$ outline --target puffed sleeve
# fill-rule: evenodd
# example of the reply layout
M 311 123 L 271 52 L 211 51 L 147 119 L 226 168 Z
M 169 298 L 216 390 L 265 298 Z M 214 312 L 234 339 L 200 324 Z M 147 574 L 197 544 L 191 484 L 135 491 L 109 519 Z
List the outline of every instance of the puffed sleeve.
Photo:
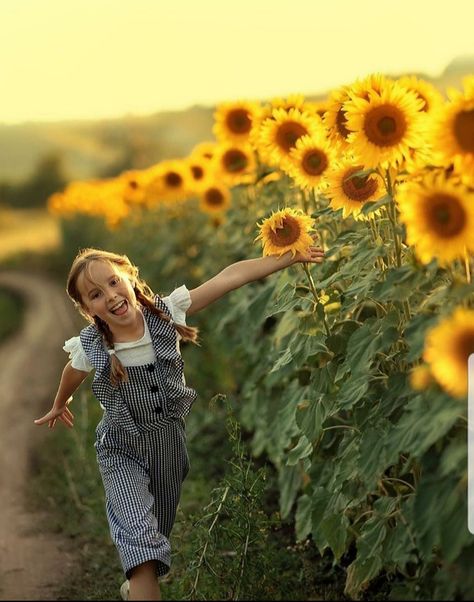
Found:
M 76 369 L 87 372 L 90 372 L 93 368 L 88 359 L 85 353 L 80 340 L 79 336 L 70 339 L 66 341 L 64 347 L 63 345 L 63 350 L 70 354 L 71 366 Z
M 186 324 L 186 312 L 192 303 L 189 291 L 185 285 L 183 285 L 174 290 L 170 295 L 162 299 L 168 306 L 171 312 L 174 321 L 179 324 Z

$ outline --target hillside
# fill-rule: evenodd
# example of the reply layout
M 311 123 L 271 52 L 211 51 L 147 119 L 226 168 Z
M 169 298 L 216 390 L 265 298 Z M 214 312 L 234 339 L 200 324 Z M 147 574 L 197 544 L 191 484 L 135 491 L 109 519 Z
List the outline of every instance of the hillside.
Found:
M 84 179 L 113 175 L 130 167 L 145 167 L 164 159 L 184 156 L 199 142 L 212 139 L 213 107 L 195 106 L 183 111 L 162 112 L 143 117 L 127 116 L 119 119 L 46 122 L 29 122 L 16 125 L 0 125 L 0 181 L 14 183 L 28 177 L 41 157 L 48 155 L 56 155 L 61 158 L 67 179 Z M 455 58 L 438 78 L 432 78 L 421 73 L 414 74 L 434 83 L 443 93 L 448 86 L 460 87 L 463 76 L 474 73 L 474 55 Z M 322 99 L 327 95 L 322 94 L 311 98 Z M 399 75 L 388 74 L 395 78 Z

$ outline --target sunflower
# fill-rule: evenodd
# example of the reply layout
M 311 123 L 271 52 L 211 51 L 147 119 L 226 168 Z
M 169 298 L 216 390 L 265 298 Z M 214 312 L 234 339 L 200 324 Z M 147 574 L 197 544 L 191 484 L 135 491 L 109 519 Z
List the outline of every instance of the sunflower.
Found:
M 327 99 L 322 101 L 307 101 L 305 104 L 305 111 L 311 115 L 317 115 L 323 120 L 325 114 L 328 109 L 329 105 Z
M 441 264 L 445 264 L 457 258 L 464 258 L 466 251 L 474 251 L 474 193 L 470 191 L 461 183 L 447 178 L 443 171 L 434 171 L 429 173 L 421 181 L 409 181 L 399 185 L 396 201 L 400 211 L 400 219 L 406 226 L 408 244 L 414 245 L 416 254 L 422 263 L 428 263 L 436 256 Z
M 189 156 L 195 159 L 207 161 L 211 161 L 213 159 L 218 143 L 216 142 L 206 141 L 198 144 L 194 146 Z
M 352 161 L 346 159 L 333 166 L 327 173 L 324 179 L 327 186 L 324 192 L 325 196 L 330 199 L 330 205 L 334 210 L 343 209 L 343 219 L 350 215 L 357 219 L 365 219 L 366 217 L 361 211 L 365 203 L 378 200 L 384 193 L 384 184 L 382 179 L 378 174 L 374 173 L 367 175 L 353 175 L 363 170 L 365 166 L 356 164 Z
M 296 109 L 289 109 L 289 112 L 282 109 L 275 109 L 272 114 L 272 118 L 267 118 L 262 124 L 260 128 L 259 135 L 258 148 L 264 160 L 271 165 L 279 165 L 281 161 L 288 158 L 291 151 L 295 146 L 298 139 L 306 135 L 310 135 L 316 133 L 317 123 L 316 117 L 312 118 L 307 114 Z
M 219 145 L 214 158 L 213 166 L 217 177 L 221 177 L 223 182 L 230 186 L 246 183 L 251 183 L 255 180 L 256 164 L 255 156 L 252 147 L 248 144 L 242 144 L 238 145 L 230 143 Z
M 202 211 L 206 213 L 213 214 L 220 213 L 227 210 L 231 203 L 231 193 L 229 188 L 223 184 L 213 183 L 208 185 L 205 189 L 200 192 L 199 197 L 200 202 L 199 206 Z
M 239 143 L 248 142 L 252 129 L 258 119 L 261 108 L 259 104 L 255 102 L 238 101 L 236 102 L 230 102 L 219 104 L 214 114 L 215 122 L 213 128 L 213 132 L 219 141 Z
M 430 369 L 428 365 L 424 364 L 413 367 L 409 374 L 409 382 L 412 389 L 419 391 L 425 391 L 433 382 L 433 377 Z
M 393 80 L 380 73 L 373 73 L 361 79 L 356 79 L 349 87 L 349 96 L 356 96 L 366 100 L 368 100 L 371 93 L 381 94 L 385 88 L 393 83 Z
M 304 252 L 315 242 L 308 231 L 314 230 L 312 217 L 305 215 L 300 209 L 286 208 L 272 213 L 269 218 L 264 219 L 262 223 L 257 225 L 260 231 L 254 242 L 261 239 L 263 248 L 263 255 L 276 255 L 280 256 L 291 250 L 293 259 L 297 252 Z
M 468 358 L 474 351 L 474 311 L 463 308 L 457 308 L 450 317 L 446 318 L 439 324 L 428 331 L 425 340 L 423 358 L 430 366 L 431 372 L 443 389 L 453 396 L 460 397 L 467 395 L 468 389 Z
M 184 161 L 184 162 L 188 169 L 189 179 L 189 189 L 191 194 L 198 193 L 204 189 L 209 183 L 209 181 L 214 179 L 214 169 L 213 162 L 203 158 L 198 155 L 191 154 Z
M 376 167 L 380 165 L 385 168 L 392 164 L 399 164 L 409 152 L 409 148 L 416 148 L 423 144 L 422 133 L 423 121 L 420 111 L 424 102 L 413 92 L 409 91 L 395 83 L 386 83 L 381 92 L 369 91 L 367 100 L 361 97 L 353 95 L 350 100 L 343 104 L 347 129 L 351 131 L 347 139 L 352 146 L 352 150 L 359 160 L 368 167 Z
M 455 169 L 467 185 L 474 186 L 474 77 L 464 79 L 464 93 L 453 89 L 448 90 L 449 101 L 440 108 L 433 117 L 432 140 L 434 150 L 439 152 L 447 164 L 454 163 Z
M 146 186 L 145 195 L 148 204 L 153 204 L 159 202 L 175 202 L 184 200 L 188 197 L 190 190 L 190 177 L 189 170 L 184 160 L 177 159 L 164 161 L 153 167 L 153 177 Z
M 268 110 L 270 117 L 274 109 L 283 109 L 288 112 L 291 109 L 297 109 L 303 112 L 305 104 L 305 97 L 301 94 L 292 94 L 286 98 L 276 97 L 270 100 L 270 106 Z
M 142 170 L 131 170 L 123 172 L 118 178 L 124 185 L 123 198 L 124 201 L 133 205 L 143 205 L 146 201 L 146 189 L 148 185 L 154 177 L 155 173 L 153 169 L 146 169 Z
M 297 185 L 303 189 L 308 189 L 315 188 L 319 186 L 324 175 L 333 161 L 333 151 L 327 139 L 321 132 L 312 136 L 307 135 L 298 139 L 294 148 L 290 150 L 289 158 L 281 163 L 281 167 L 283 171 L 292 177 Z
M 423 102 L 423 105 L 420 110 L 425 113 L 431 113 L 443 104 L 443 97 L 434 85 L 422 79 L 412 76 L 407 75 L 402 77 L 397 80 L 397 84 L 405 88 L 414 92 Z
M 330 93 L 327 103 L 327 107 L 322 119 L 325 127 L 327 128 L 330 141 L 338 147 L 342 151 L 349 148 L 348 137 L 351 133 L 347 126 L 347 121 L 343 105 L 350 98 L 349 93 L 349 86 L 341 86 Z

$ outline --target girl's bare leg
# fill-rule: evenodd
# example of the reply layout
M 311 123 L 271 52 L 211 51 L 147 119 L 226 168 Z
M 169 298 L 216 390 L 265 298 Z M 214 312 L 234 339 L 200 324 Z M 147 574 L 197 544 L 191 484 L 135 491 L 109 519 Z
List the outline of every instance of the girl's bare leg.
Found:
M 150 560 L 132 569 L 130 578 L 129 579 L 129 600 L 161 600 L 161 596 L 158 578 L 156 575 L 156 560 Z

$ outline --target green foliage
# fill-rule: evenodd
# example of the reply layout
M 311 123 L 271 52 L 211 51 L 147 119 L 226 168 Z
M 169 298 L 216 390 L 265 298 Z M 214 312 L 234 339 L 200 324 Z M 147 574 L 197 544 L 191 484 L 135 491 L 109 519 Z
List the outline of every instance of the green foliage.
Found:
M 41 157 L 32 174 L 22 183 L 16 184 L 12 184 L 5 182 L 0 183 L 0 202 L 16 208 L 31 207 L 44 207 L 49 196 L 56 192 L 60 192 L 65 186 L 67 182 L 63 169 L 61 158 L 54 153 Z
M 205 347 L 213 357 L 230 357 L 205 374 L 205 391 L 232 390 L 239 398 L 238 420 L 249 435 L 249 451 L 255 460 L 268 461 L 278 473 L 278 511 L 283 520 L 295 519 L 295 536 L 300 543 L 308 540 L 321 557 L 331 556 L 334 567 L 344 567 L 345 595 L 353 599 L 366 597 L 382 579 L 393 588 L 383 594 L 394 599 L 426 599 L 443 594 L 451 598 L 467 599 L 474 594 L 474 586 L 465 556 L 472 555 L 473 542 L 465 523 L 466 468 L 465 464 L 466 404 L 445 394 L 436 384 L 421 393 L 409 387 L 409 369 L 421 362 L 427 330 L 461 304 L 472 304 L 474 286 L 433 262 L 421 266 L 403 240 L 403 229 L 392 220 L 396 209 L 392 200 L 383 198 L 378 205 L 381 215 L 369 222 L 341 221 L 323 198 L 319 199 L 312 214 L 327 251 L 324 263 L 304 269 L 300 264 L 234 291 L 215 305 L 211 315 L 198 315 L 194 321 L 205 333 Z M 161 222 L 159 214 L 148 213 L 146 221 L 129 224 L 106 240 L 115 250 L 126 249 L 163 292 L 185 281 L 190 289 L 217 273 L 228 264 L 258 254 L 249 244 L 256 234 L 254 223 L 278 204 L 297 205 L 301 196 L 284 180 L 259 189 L 254 207 L 245 188 L 234 190 L 233 208 L 226 223 L 217 230 L 199 214 L 192 220 Z M 216 488 L 205 520 L 195 525 L 203 546 L 217 546 L 214 531 L 235 555 L 216 557 L 215 564 L 199 566 L 204 592 L 214 572 L 226 583 L 220 595 L 232 597 L 255 578 L 242 562 L 249 528 L 239 500 L 228 496 L 235 489 L 254 514 L 254 525 L 262 520 L 262 539 L 249 535 L 257 549 L 264 543 L 265 517 L 258 515 L 258 498 L 246 497 L 252 484 L 258 495 L 261 476 L 249 468 L 250 482 L 243 479 L 247 466 L 241 458 L 234 467 L 239 475 Z M 190 383 L 206 371 L 190 352 Z
M 8 289 L 0 289 L 0 341 L 2 341 L 12 334 L 20 327 L 23 314 L 23 302 L 21 297 L 16 295 Z

